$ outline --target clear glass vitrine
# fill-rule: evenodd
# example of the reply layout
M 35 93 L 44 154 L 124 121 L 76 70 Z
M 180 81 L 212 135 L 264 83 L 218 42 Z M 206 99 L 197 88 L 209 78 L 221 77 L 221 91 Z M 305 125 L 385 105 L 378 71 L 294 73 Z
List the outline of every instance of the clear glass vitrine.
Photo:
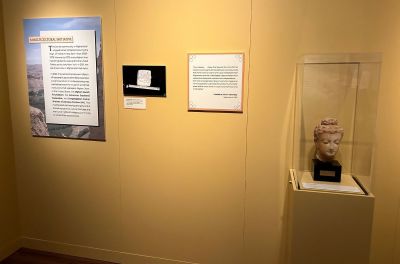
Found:
M 301 58 L 297 65 L 296 99 L 294 137 L 293 167 L 296 171 L 297 177 L 301 178 L 302 173 L 311 170 L 311 161 L 315 154 L 315 149 L 313 137 L 313 131 L 315 127 L 322 118 L 329 117 L 336 118 L 345 131 L 336 158 L 342 164 L 342 173 L 356 176 L 365 186 L 370 187 L 374 152 L 376 118 L 381 59 L 381 55 L 374 53 L 370 54 L 340 54 L 306 55 Z

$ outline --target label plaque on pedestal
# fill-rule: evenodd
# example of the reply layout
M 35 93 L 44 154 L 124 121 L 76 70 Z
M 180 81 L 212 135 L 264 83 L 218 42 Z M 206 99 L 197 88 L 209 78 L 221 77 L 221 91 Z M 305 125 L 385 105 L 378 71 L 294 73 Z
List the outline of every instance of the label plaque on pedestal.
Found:
M 341 182 L 341 171 L 342 167 L 339 162 L 335 160 L 327 162 L 323 162 L 317 159 L 313 159 L 313 168 L 312 172 L 313 178 L 316 181 Z

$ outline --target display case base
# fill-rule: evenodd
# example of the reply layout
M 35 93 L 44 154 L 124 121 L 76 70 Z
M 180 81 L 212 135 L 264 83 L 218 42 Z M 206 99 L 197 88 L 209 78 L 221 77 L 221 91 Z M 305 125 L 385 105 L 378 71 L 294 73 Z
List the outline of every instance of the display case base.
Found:
M 304 172 L 301 171 L 289 170 L 288 199 L 287 213 L 288 233 L 288 263 L 293 264 L 364 264 L 369 263 L 371 236 L 372 224 L 374 208 L 374 196 L 369 190 L 365 188 L 365 192 L 359 193 L 350 193 L 345 189 L 340 191 L 322 190 L 315 189 L 311 190 L 299 189 L 299 187 L 305 183 Z M 342 174 L 342 183 L 321 183 L 325 185 L 342 185 L 348 180 L 355 178 L 350 175 Z M 308 178 L 311 182 L 311 177 L 310 172 L 306 172 Z

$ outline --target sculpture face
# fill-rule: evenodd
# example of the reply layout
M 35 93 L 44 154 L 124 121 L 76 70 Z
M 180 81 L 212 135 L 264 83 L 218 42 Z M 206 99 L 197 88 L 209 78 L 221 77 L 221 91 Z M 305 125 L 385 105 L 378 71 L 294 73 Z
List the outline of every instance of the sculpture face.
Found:
M 319 134 L 318 139 L 315 144 L 316 144 L 316 151 L 317 149 L 316 157 L 320 160 L 325 162 L 328 161 L 333 160 L 338 150 L 342 135 L 341 133 L 321 133 L 323 134 Z

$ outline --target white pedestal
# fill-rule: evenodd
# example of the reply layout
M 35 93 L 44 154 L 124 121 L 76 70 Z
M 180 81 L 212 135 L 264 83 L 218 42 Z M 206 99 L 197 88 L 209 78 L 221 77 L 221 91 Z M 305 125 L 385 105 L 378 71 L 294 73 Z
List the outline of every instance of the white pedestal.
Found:
M 361 187 L 367 194 L 358 194 L 339 192 L 308 190 L 300 189 L 300 185 L 296 176 L 296 170 L 290 170 L 289 199 L 289 217 L 288 221 L 289 227 L 289 264 L 369 264 L 372 221 L 373 217 L 374 197 L 369 191 Z

